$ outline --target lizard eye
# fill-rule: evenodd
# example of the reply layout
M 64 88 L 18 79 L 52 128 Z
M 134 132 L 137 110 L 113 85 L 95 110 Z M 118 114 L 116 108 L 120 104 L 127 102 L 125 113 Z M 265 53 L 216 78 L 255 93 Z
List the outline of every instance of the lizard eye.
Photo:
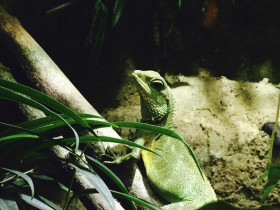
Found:
M 151 87 L 152 87 L 158 91 L 160 91 L 164 88 L 164 84 L 162 80 L 158 79 L 154 79 L 156 80 L 152 80 L 150 83 Z

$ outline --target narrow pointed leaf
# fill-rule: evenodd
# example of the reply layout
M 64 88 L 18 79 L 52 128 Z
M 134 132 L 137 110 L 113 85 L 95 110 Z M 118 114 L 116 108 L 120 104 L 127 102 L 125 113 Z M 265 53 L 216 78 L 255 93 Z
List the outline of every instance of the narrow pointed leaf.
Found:
M 0 80 L 0 86 L 11 89 L 18 92 L 26 95 L 30 97 L 55 109 L 56 110 L 69 116 L 79 123 L 83 126 L 88 128 L 90 129 L 89 125 L 82 120 L 81 117 L 74 112 L 70 109 L 61 103 L 57 101 L 45 94 L 44 94 L 41 92 L 27 86 L 17 83 L 1 79 Z
M 19 171 L 9 169 L 5 168 L 1 168 L 3 169 L 17 175 L 22 178 L 29 184 L 31 191 L 31 196 L 33 199 L 34 195 L 34 185 L 32 179 L 27 175 Z
M 46 10 L 46 14 L 49 14 L 53 13 L 58 12 L 72 5 L 74 3 L 71 1 L 69 2 L 67 2 L 58 6 L 55 7 L 47 11 Z
M 115 208 L 114 198 L 113 197 L 109 189 L 102 179 L 94 172 L 83 169 L 72 164 L 70 165 L 73 167 L 79 172 L 87 178 L 87 179 L 96 189 L 103 197 L 107 202 L 112 210 L 116 209 Z
M 63 209 L 55 204 L 49 200 L 45 198 L 44 197 L 39 195 L 38 198 L 44 203 L 53 209 L 58 210 L 63 210 Z
M 50 207 L 41 201 L 37 199 L 24 194 L 20 194 L 19 196 L 21 200 L 22 199 L 25 202 L 32 206 L 37 208 L 41 210 L 52 210 L 54 209 Z
M 154 210 L 158 210 L 162 209 L 155 206 L 144 201 L 134 197 L 127 194 L 126 194 L 111 190 L 111 192 L 114 196 L 124 198 L 128 200 L 132 201 L 141 205 L 148 208 L 149 209 Z M 92 193 L 96 193 L 98 191 L 95 189 L 86 189 L 81 192 L 74 194 L 72 198 L 70 199 L 72 200 L 76 197 L 84 196 Z
M 38 118 L 40 119 L 31 120 L 21 123 L 15 126 L 4 123 L 3 124 L 8 126 L 11 127 L 7 129 L 1 133 L 0 132 L 0 137 L 3 136 L 11 135 L 12 134 L 19 133 L 22 131 L 33 134 L 41 134 L 49 131 L 54 130 L 53 134 L 55 131 L 54 129 L 63 131 L 60 127 L 62 127 L 66 124 L 60 120 L 57 119 L 52 116 L 46 116 L 48 117 Z M 80 117 L 86 122 L 90 125 L 92 129 L 95 129 L 105 127 L 117 127 L 117 126 L 113 124 L 99 119 L 103 119 L 100 117 L 94 116 L 86 114 L 79 114 Z M 71 118 L 64 114 L 60 115 L 60 116 L 66 120 L 70 125 L 74 126 L 78 126 L 79 124 Z M 56 132 L 61 136 L 62 132 Z M 91 118 L 96 118 L 99 120 L 94 120 Z M 83 130 L 87 130 L 84 127 Z
M 67 192 L 69 191 L 69 188 L 64 185 L 56 180 L 48 176 L 40 174 L 31 174 L 32 178 L 35 179 L 39 179 L 40 181 L 49 182 L 53 182 L 57 184 L 59 188 L 60 189 L 61 189 Z M 70 190 L 71 193 L 74 191 Z
M 78 149 L 79 145 L 79 137 L 77 133 L 73 127 L 59 115 L 49 109 L 43 105 L 34 100 L 25 97 L 6 88 L 0 86 L 0 98 L 11 100 L 13 101 L 22 103 L 38 109 L 42 111 L 47 114 L 51 115 L 61 120 L 66 123 L 73 132 L 75 136 L 76 140 L 76 150 Z M 15 84 L 17 88 L 15 88 L 18 89 L 17 85 L 20 85 L 17 83 L 15 83 L 0 79 L 0 84 L 1 86 L 4 81 L 4 85 L 7 82 L 12 84 L 12 86 L 13 88 Z M 26 90 L 27 89 L 31 91 L 36 91 L 28 87 L 24 86 Z M 49 100 L 47 99 L 43 97 L 44 100 Z M 38 91 L 37 92 L 41 94 L 43 94 Z M 45 96 L 49 98 L 51 97 Z
M 280 182 L 280 165 L 278 164 L 269 164 L 266 169 L 267 172 L 268 170 L 268 181 L 265 187 L 262 192 L 261 204 L 262 203 L 263 203 L 266 198 L 267 198 L 269 194 Z
M 119 188 L 123 193 L 128 194 L 130 194 L 129 193 L 122 181 L 115 175 L 113 171 L 112 171 L 106 166 L 102 163 L 95 159 L 87 155 L 86 154 L 87 159 L 91 161 L 92 163 L 106 174 Z M 130 201 L 131 208 L 136 210 L 136 209 L 135 205 L 131 202 Z
M 27 151 L 22 158 L 22 162 L 33 162 L 39 160 L 47 159 L 50 158 L 46 155 L 42 153 L 36 151 L 32 152 L 29 152 Z
M 112 19 L 112 28 L 117 24 L 123 12 L 124 6 L 125 8 L 126 0 L 116 0 L 116 2 L 113 10 Z
M 86 154 L 87 159 L 88 159 L 96 166 L 101 170 L 107 175 L 111 178 L 112 182 L 113 180 L 117 185 L 123 192 L 128 194 L 128 191 L 120 179 L 106 166 L 97 160 L 87 155 Z
M 183 0 L 178 0 L 178 8 L 181 9 L 182 1 Z
M 91 27 L 88 37 L 89 43 L 91 46 L 89 54 L 90 59 L 89 60 L 87 67 L 86 75 L 84 83 L 85 83 L 86 88 L 88 88 L 94 75 L 95 70 L 98 63 L 99 58 L 103 43 L 105 35 L 107 30 L 108 24 L 108 12 L 106 7 L 101 0 L 97 0 L 95 3 L 93 10 L 93 16 L 92 20 Z
M 9 198 L 0 197 L 0 204 L 1 210 L 17 210 L 19 209 L 16 202 L 13 200 Z
M 30 134 L 19 134 L 15 135 L 11 135 L 3 137 L 0 138 L 0 142 L 3 141 L 12 139 L 16 139 L 29 138 L 39 138 L 39 136 Z
M 29 133 L 34 135 L 38 135 L 37 133 L 33 132 L 30 130 L 23 127 L 17 126 L 18 125 L 7 124 L 9 123 L 0 122 L 0 124 L 6 126 L 10 128 L 8 129 L 15 130 L 20 132 L 24 132 Z M 0 135 L 1 137 L 1 132 Z
M 87 136 L 82 136 L 80 137 L 80 141 L 81 143 L 98 142 L 111 142 L 123 144 L 131 146 L 140 148 L 146 150 L 155 154 L 159 155 L 159 154 L 143 146 L 131 141 L 127 140 L 121 139 L 105 136 L 98 136 L 98 138 L 94 136 L 90 136 L 86 135 Z M 62 142 L 69 144 L 73 143 L 74 139 L 72 138 L 67 138 L 60 141 L 64 141 Z
M 134 202 L 147 208 L 151 210 L 160 210 L 162 209 L 151 204 L 140 199 L 134 197 L 127 194 L 122 193 L 115 191 L 111 190 L 111 191 L 114 196 L 124 198 Z

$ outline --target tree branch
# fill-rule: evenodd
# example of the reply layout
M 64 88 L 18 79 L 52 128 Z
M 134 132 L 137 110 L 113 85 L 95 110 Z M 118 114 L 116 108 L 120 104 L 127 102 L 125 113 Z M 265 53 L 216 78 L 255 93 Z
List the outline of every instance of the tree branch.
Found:
M 64 104 L 76 112 L 83 113 L 87 113 L 101 116 L 100 115 L 81 94 L 52 60 L 33 38 L 27 33 L 18 20 L 10 15 L 0 6 L 0 39 L 7 47 L 11 53 L 13 60 L 21 67 L 17 69 L 13 69 L 13 76 L 20 75 L 24 75 L 32 86 Z M 157 203 L 153 197 L 155 197 L 144 180 L 137 165 L 135 165 L 131 178 L 132 182 L 131 191 L 135 196 L 149 201 L 153 203 Z M 107 209 L 106 203 L 101 199 L 99 194 L 95 194 L 81 199 L 81 200 L 88 209 Z M 57 147 L 52 151 L 57 158 L 57 164 L 64 172 L 68 176 L 72 176 L 71 167 L 59 159 L 68 155 L 62 148 Z M 89 188 L 92 188 L 84 177 L 77 173 L 75 175 L 76 181 L 74 184 L 74 190 L 78 191 Z M 38 118 L 43 116 L 42 114 L 27 106 L 21 106 L 21 109 L 26 116 L 30 119 Z M 96 130 L 96 134 L 102 136 L 108 136 L 120 138 L 118 134 L 111 128 L 104 128 Z M 93 145 L 95 157 L 100 153 L 104 154 L 104 145 L 110 147 L 114 145 L 103 143 L 103 145 L 98 143 Z M 128 179 L 127 175 L 123 175 L 123 179 Z M 119 204 L 117 209 L 123 209 Z M 4 74 L 4 71 L 0 70 L 0 74 Z

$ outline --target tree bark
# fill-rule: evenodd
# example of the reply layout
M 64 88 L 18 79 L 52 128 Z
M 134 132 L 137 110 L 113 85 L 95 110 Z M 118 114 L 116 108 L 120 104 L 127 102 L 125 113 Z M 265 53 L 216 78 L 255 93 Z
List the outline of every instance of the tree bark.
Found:
M 39 90 L 58 100 L 72 109 L 77 112 L 98 115 L 98 113 L 86 100 L 45 52 L 39 45 L 24 29 L 16 18 L 11 16 L 0 6 L 0 36 L 3 44 L 5 43 L 11 51 L 15 61 L 19 63 L 22 69 L 16 69 L 22 71 L 33 85 Z M 51 151 L 57 158 L 57 164 L 66 176 L 70 177 L 73 175 L 71 165 L 66 164 L 61 160 L 68 158 L 69 152 L 60 147 L 56 147 Z M 108 205 L 99 194 L 91 194 L 91 195 L 80 198 L 87 209 L 108 209 Z M 95 188 L 79 173 L 76 171 L 74 175 L 76 179 L 73 186 L 74 191 L 78 192 L 90 188 Z M 31 107 L 24 105 L 19 105 L 19 107 L 28 119 L 33 119 L 43 117 L 43 113 Z M 109 128 L 97 131 L 98 135 L 104 135 L 118 137 L 114 130 Z M 0 73 L 2 78 L 13 80 L 13 76 L 1 69 Z M 96 150 L 103 150 L 100 144 L 95 144 Z M 116 209 L 124 209 L 116 201 Z M 15 75 L 18 72 L 14 71 Z

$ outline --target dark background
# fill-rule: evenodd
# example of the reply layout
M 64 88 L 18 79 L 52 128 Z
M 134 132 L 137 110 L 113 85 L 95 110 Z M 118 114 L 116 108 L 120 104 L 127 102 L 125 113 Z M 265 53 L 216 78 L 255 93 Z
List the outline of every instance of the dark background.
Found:
M 116 25 L 112 28 L 112 15 L 116 0 L 104 0 L 102 1 L 108 12 L 96 9 L 96 1 L 92 0 L 61 1 L 53 0 L 13 0 L 11 1 L 0 1 L 7 11 L 17 17 L 25 28 L 51 57 L 74 84 L 99 111 L 112 102 L 112 98 L 121 82 L 126 69 L 132 68 L 139 69 L 154 69 L 163 73 L 167 72 L 176 74 L 181 73 L 185 75 L 197 75 L 201 67 L 209 70 L 212 76 L 219 76 L 223 75 L 231 79 L 258 81 L 268 76 L 270 82 L 275 83 L 279 82 L 280 26 L 280 2 L 275 0 L 268 1 L 262 0 L 183 0 L 180 8 L 177 0 L 132 0 L 122 1 L 121 17 Z M 1 48 L 0 53 L 0 62 L 9 67 L 12 62 Z M 51 10 L 65 3 L 69 5 L 55 11 Z

